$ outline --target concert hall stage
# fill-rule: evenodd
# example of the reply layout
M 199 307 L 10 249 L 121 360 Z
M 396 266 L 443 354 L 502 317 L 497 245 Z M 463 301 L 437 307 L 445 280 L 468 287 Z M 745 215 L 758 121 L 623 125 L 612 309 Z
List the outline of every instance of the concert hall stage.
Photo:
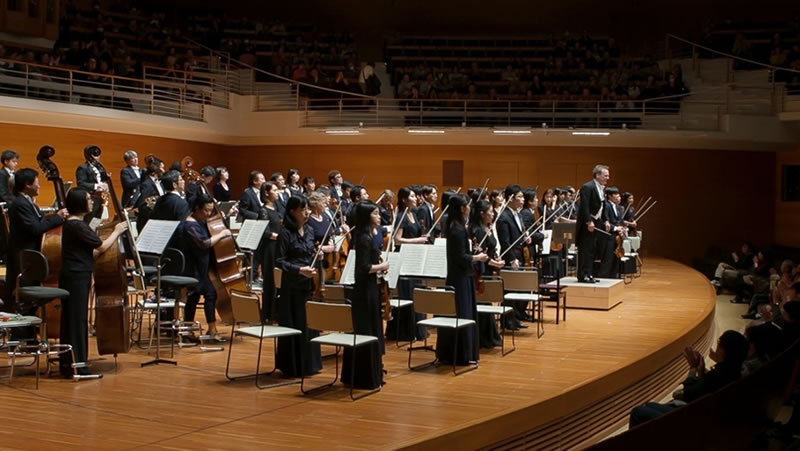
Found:
M 251 379 L 229 383 L 223 375 L 228 351 L 203 353 L 194 347 L 176 351 L 177 366 L 139 367 L 152 357 L 139 349 L 121 356 L 115 373 L 112 357 L 91 364 L 105 373 L 103 380 L 75 382 L 52 378 L 44 380 L 35 391 L 33 371 L 20 370 L 9 388 L 7 378 L 0 382 L 5 425 L 0 433 L 0 448 L 29 449 L 231 449 L 328 448 L 369 449 L 381 448 L 470 449 L 493 447 L 572 448 L 593 443 L 625 423 L 631 406 L 664 396 L 684 378 L 687 368 L 681 354 L 685 346 L 697 346 L 705 352 L 713 335 L 715 295 L 706 278 L 688 267 L 665 259 L 647 258 L 642 277 L 624 287 L 623 302 L 610 311 L 568 310 L 566 321 L 555 324 L 555 309 L 545 308 L 545 335 L 537 340 L 535 325 L 517 335 L 517 350 L 503 358 L 499 349 L 481 353 L 480 369 L 455 377 L 447 366 L 412 373 L 407 367 L 407 352 L 388 341 L 385 362 L 388 383 L 381 392 L 353 403 L 342 385 L 315 397 L 302 396 L 297 385 L 258 391 Z M 232 367 L 240 373 L 254 370 L 256 343 L 235 344 Z M 326 359 L 324 373 L 311 379 L 312 384 L 326 383 L 334 367 L 334 359 Z M 271 368 L 271 342 L 265 342 L 265 368 Z M 426 357 L 421 352 L 414 355 L 418 363 Z

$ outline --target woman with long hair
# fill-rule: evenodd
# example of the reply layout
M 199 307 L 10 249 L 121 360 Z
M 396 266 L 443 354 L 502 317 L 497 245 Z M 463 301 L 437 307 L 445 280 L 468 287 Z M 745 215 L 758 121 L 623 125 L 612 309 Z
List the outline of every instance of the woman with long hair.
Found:
M 389 266 L 388 262 L 381 262 L 381 249 L 374 238 L 380 226 L 381 219 L 378 206 L 370 201 L 362 201 L 356 205 L 356 222 L 353 240 L 355 253 L 355 281 L 351 298 L 354 333 L 358 334 L 378 337 L 378 342 L 358 348 L 355 372 L 351 374 L 350 369 L 354 351 L 349 348 L 345 348 L 343 359 L 342 382 L 356 388 L 371 389 L 379 387 L 382 383 L 382 356 L 385 352 L 382 326 L 381 310 L 377 280 L 378 273 L 388 271 Z
M 493 211 L 489 201 L 478 201 L 471 210 L 470 221 L 470 232 L 475 244 L 481 246 L 480 251 L 486 253 L 490 260 L 486 262 L 474 262 L 472 266 L 483 276 L 492 276 L 497 269 L 504 267 L 504 262 L 497 258 L 500 249 L 497 238 L 497 234 L 493 222 Z M 498 332 L 493 314 L 480 313 L 479 318 L 479 339 L 481 347 L 490 349 L 496 346 L 502 345 L 501 337 Z
M 275 267 L 276 259 L 278 238 L 282 227 L 282 217 L 278 212 L 275 204 L 278 198 L 277 186 L 270 182 L 264 182 L 260 188 L 260 195 L 263 205 L 259 213 L 258 220 L 268 220 L 269 223 L 261 242 L 262 252 L 262 307 L 261 312 L 263 321 L 276 319 L 276 306 L 275 302 L 276 290 L 274 277 L 272 269 Z
M 292 195 L 287 202 L 286 211 L 283 221 L 283 228 L 279 234 L 276 266 L 282 270 L 281 291 L 278 306 L 278 325 L 293 328 L 303 331 L 301 337 L 278 337 L 278 349 L 276 359 L 277 366 L 285 377 L 298 377 L 303 373 L 310 376 L 322 369 L 321 353 L 319 344 L 311 344 L 310 340 L 319 335 L 319 331 L 308 329 L 306 322 L 305 304 L 310 297 L 312 289 L 312 280 L 317 272 L 310 266 L 316 252 L 313 230 L 307 222 L 309 213 L 306 198 Z
M 291 168 L 287 173 L 286 182 L 287 186 L 286 187 L 289 191 L 288 195 L 294 195 L 298 196 L 303 195 L 303 188 L 300 184 L 300 175 L 297 169 Z

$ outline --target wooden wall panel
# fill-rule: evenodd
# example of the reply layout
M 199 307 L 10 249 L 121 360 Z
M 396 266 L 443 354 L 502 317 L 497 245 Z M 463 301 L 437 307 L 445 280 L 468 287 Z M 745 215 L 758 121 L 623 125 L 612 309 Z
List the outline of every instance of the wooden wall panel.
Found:
M 431 146 L 325 146 L 267 146 L 241 147 L 226 153 L 231 157 L 226 164 L 232 169 L 235 189 L 240 190 L 249 169 L 256 167 L 268 173 L 295 167 L 304 175 L 313 175 L 318 181 L 325 180 L 329 168 L 338 168 L 347 180 L 357 182 L 366 173 L 365 185 L 373 194 L 387 187 L 395 191 L 401 186 L 416 183 L 434 183 L 441 186 L 441 160 L 463 159 L 465 167 L 465 183 L 467 187 L 481 187 L 486 177 L 491 177 L 490 188 L 499 188 L 512 182 L 531 187 L 539 185 L 540 189 L 569 184 L 579 186 L 590 179 L 593 166 L 601 162 L 611 167 L 611 184 L 639 196 L 651 196 L 659 202 L 642 223 L 646 252 L 688 262 L 695 256 L 702 255 L 710 244 L 733 246 L 745 238 L 762 245 L 773 243 L 775 206 L 764 194 L 773 190 L 776 154 L 763 152 L 737 152 L 706 150 L 627 149 L 605 148 L 552 148 Z
M 793 152 L 778 153 L 777 156 L 775 175 L 775 192 L 774 196 L 775 202 L 775 240 L 776 244 L 797 248 L 800 248 L 800 218 L 800 202 L 782 202 L 781 197 L 782 169 L 782 165 L 787 164 L 800 165 L 800 147 Z

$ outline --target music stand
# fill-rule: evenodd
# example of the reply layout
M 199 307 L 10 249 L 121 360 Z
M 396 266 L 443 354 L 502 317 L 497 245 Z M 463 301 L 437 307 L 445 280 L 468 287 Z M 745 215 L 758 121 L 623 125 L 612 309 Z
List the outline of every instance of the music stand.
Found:
M 255 275 L 254 253 L 259 247 L 265 232 L 269 224 L 269 220 L 258 220 L 246 219 L 243 223 L 236 237 L 236 243 L 248 258 L 250 262 L 250 270 L 248 273 L 248 289 L 252 292 Z
M 564 268 L 568 274 L 569 256 L 569 250 L 570 246 L 574 241 L 576 237 L 576 223 L 572 222 L 554 222 L 552 230 L 552 241 L 557 244 L 562 244 L 565 251 Z M 561 277 L 560 270 L 558 276 Z
M 137 244 L 140 254 L 156 258 L 156 288 L 155 292 L 156 302 L 156 348 L 155 359 L 142 363 L 141 367 L 162 363 L 168 364 L 177 365 L 177 361 L 164 359 L 160 358 L 161 294 L 161 273 L 162 269 L 167 262 L 162 262 L 162 256 L 172 236 L 180 223 L 179 221 L 154 220 L 149 220 L 138 237 Z

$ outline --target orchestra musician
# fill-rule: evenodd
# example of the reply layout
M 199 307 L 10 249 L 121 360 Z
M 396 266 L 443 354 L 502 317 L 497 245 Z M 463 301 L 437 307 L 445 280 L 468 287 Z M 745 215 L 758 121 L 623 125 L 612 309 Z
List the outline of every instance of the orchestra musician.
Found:
M 152 214 L 152 209 L 158 197 L 164 195 L 164 190 L 159 178 L 165 173 L 165 166 L 163 161 L 157 157 L 150 155 L 145 158 L 146 166 L 146 170 L 145 175 L 142 179 L 139 190 L 139 197 L 133 202 L 137 211 L 136 222 L 137 230 L 141 232 Z
M 502 206 L 505 201 L 504 194 L 503 190 L 499 189 L 495 189 L 490 193 L 489 200 L 492 206 L 495 215 L 499 214 Z
M 385 352 L 385 345 L 383 337 L 383 328 L 377 273 L 389 271 L 389 262 L 381 262 L 381 245 L 372 238 L 377 235 L 381 220 L 378 205 L 365 199 L 354 207 L 356 217 L 353 241 L 356 253 L 355 276 L 352 298 L 353 333 L 377 337 L 379 341 L 355 349 L 345 348 L 343 359 L 342 382 L 351 385 L 355 388 L 368 389 L 378 388 L 383 383 L 382 356 Z M 351 361 L 354 351 L 358 353 L 357 361 L 358 365 L 351 374 Z
M 278 252 L 275 265 L 282 270 L 280 297 L 278 303 L 278 325 L 301 330 L 303 334 L 299 337 L 278 337 L 278 347 L 275 364 L 285 377 L 299 377 L 303 370 L 307 376 L 322 370 L 320 345 L 310 343 L 311 339 L 319 335 L 318 331 L 307 328 L 305 308 L 306 300 L 310 298 L 312 287 L 312 279 L 317 273 L 310 265 L 317 251 L 314 242 L 314 233 L 307 221 L 309 213 L 306 198 L 295 195 L 288 200 L 284 223 L 278 239 Z
M 263 205 L 259 213 L 259 220 L 269 220 L 268 225 L 261 243 L 262 251 L 262 268 L 266 268 L 262 274 L 262 321 L 272 320 L 276 319 L 277 306 L 275 302 L 276 290 L 273 269 L 275 267 L 277 250 L 277 241 L 281 230 L 282 218 L 277 211 L 275 204 L 278 198 L 277 186 L 270 182 L 266 182 L 261 185 L 261 198 Z
M 211 268 L 211 249 L 222 239 L 231 235 L 231 230 L 224 228 L 211 236 L 206 222 L 214 213 L 214 201 L 205 193 L 199 193 L 195 199 L 190 215 L 184 220 L 183 235 L 183 244 L 181 248 L 185 254 L 185 273 L 189 276 L 197 279 L 199 283 L 188 290 L 187 298 L 184 312 L 184 321 L 194 321 L 196 309 L 200 296 L 204 299 L 203 307 L 207 324 L 207 334 L 214 340 L 221 343 L 227 340 L 220 336 L 216 326 L 215 306 L 217 297 L 217 293 L 208 274 Z
M 292 195 L 291 191 L 287 188 L 284 176 L 279 172 L 274 172 L 270 178 L 270 182 L 277 186 L 279 196 L 276 205 L 279 212 L 284 213 L 286 209 L 287 201 Z
M 314 177 L 308 176 L 304 176 L 302 182 L 302 190 L 303 194 L 308 195 L 316 190 L 316 185 Z
M 344 192 L 342 186 L 343 182 L 343 178 L 341 172 L 335 169 L 328 172 L 328 180 L 330 189 L 330 193 L 332 198 L 336 203 L 340 203 L 344 197 L 345 200 L 347 197 Z
M 399 251 L 403 244 L 424 244 L 428 242 L 417 219 L 415 212 L 417 204 L 416 194 L 408 187 L 403 187 L 398 192 L 398 208 L 400 213 L 396 216 L 394 238 L 395 251 Z M 396 337 L 400 341 L 411 341 L 425 338 L 426 332 L 422 326 L 416 326 L 417 321 L 423 319 L 423 315 L 414 313 L 409 309 L 402 309 L 394 312 L 392 320 L 388 321 L 386 329 L 386 337 L 392 339 Z M 412 299 L 413 289 L 421 284 L 419 280 L 402 278 L 398 282 L 397 287 L 399 299 Z M 402 327 L 397 331 L 398 320 Z
M 327 208 L 327 196 L 320 192 L 315 192 L 308 196 L 307 201 L 310 208 L 310 214 L 308 219 L 308 223 L 313 232 L 314 238 L 314 242 L 323 253 L 335 252 L 335 247 L 332 243 L 333 235 L 333 226 L 328 227 L 331 223 L 331 218 L 324 213 Z M 318 259 L 316 270 L 324 270 L 325 259 Z
M 227 202 L 231 200 L 232 196 L 231 190 L 227 183 L 230 177 L 229 172 L 226 167 L 222 166 L 215 169 L 215 174 L 218 182 L 214 185 L 213 190 L 214 199 L 219 202 Z
M 350 191 L 350 203 L 348 207 L 348 211 L 346 214 L 346 222 L 349 228 L 354 228 L 356 221 L 356 207 L 361 201 L 365 200 L 369 200 L 369 195 L 365 187 L 361 185 L 355 185 Z
M 497 258 L 500 250 L 494 225 L 494 213 L 489 202 L 484 200 L 473 203 L 471 210 L 470 225 L 470 232 L 475 244 L 481 246 L 479 250 L 486 253 L 489 258 L 489 262 L 474 262 L 473 265 L 481 276 L 491 276 L 500 268 L 504 267 L 504 262 Z M 479 341 L 482 348 L 490 349 L 502 345 L 502 339 L 497 329 L 493 314 L 487 313 L 479 313 Z
M 139 160 L 137 152 L 133 150 L 128 150 L 122 155 L 126 165 L 120 172 L 120 182 L 123 188 L 121 200 L 121 204 L 124 208 L 134 204 L 143 179 L 143 170 L 139 168 Z
M 523 192 L 523 207 L 519 214 L 522 220 L 523 226 L 526 230 L 532 226 L 539 218 L 537 191 L 530 189 L 525 189 Z M 536 248 L 540 248 L 544 240 L 544 234 L 537 231 L 531 235 L 531 243 L 529 247 L 531 258 L 535 265 L 538 260 L 539 251 L 538 253 Z
M 2 168 L 0 168 L 0 201 L 7 203 L 7 207 L 14 201 L 13 189 L 14 171 L 15 171 L 19 161 L 19 157 L 18 153 L 12 150 L 4 150 L 0 156 L 0 163 L 2 164 Z
M 393 203 L 395 196 L 394 192 L 387 188 L 382 194 L 379 205 L 379 209 L 381 220 L 381 226 L 388 226 L 392 225 L 392 219 L 395 214 Z
M 416 212 L 425 233 L 429 235 L 429 240 L 431 243 L 442 234 L 440 225 L 436 225 L 432 231 L 431 228 L 435 221 L 435 204 L 438 199 L 437 186 L 430 184 L 422 186 L 422 196 L 423 202 L 421 206 L 417 208 Z M 447 205 L 443 203 L 442 205 Z
M 340 210 L 339 214 L 344 218 L 348 216 L 350 209 L 352 205 L 351 194 L 353 188 L 353 184 L 348 181 L 344 181 L 341 185 L 341 195 L 338 200 L 340 204 Z
M 489 261 L 488 255 L 479 249 L 474 255 L 470 248 L 470 240 L 466 225 L 470 212 L 470 205 L 466 196 L 462 194 L 456 194 L 450 197 L 448 205 L 448 219 L 444 226 L 444 234 L 446 238 L 447 270 L 446 285 L 453 287 L 455 291 L 456 314 L 458 318 L 469 319 L 478 322 L 473 262 L 480 262 L 485 263 Z M 437 332 L 436 357 L 440 362 L 461 365 L 476 363 L 479 359 L 479 351 L 480 347 L 479 336 L 475 328 L 469 327 L 457 332 L 453 329 L 441 329 Z M 458 344 L 453 342 L 458 336 Z M 454 355 L 454 343 L 456 348 Z
M 101 218 L 103 210 L 103 193 L 108 193 L 108 185 L 103 180 L 104 176 L 96 163 L 100 160 L 101 149 L 95 145 L 87 145 L 84 149 L 83 153 L 86 161 L 76 169 L 76 175 L 77 187 L 86 190 L 92 197 L 92 208 L 83 219 L 88 222 L 95 218 Z
M 258 170 L 254 170 L 250 172 L 248 179 L 248 188 L 245 189 L 239 199 L 238 206 L 239 218 L 239 222 L 243 222 L 244 219 L 257 219 L 262 205 L 260 198 L 262 184 L 266 181 L 262 172 Z M 284 214 L 277 202 L 276 207 L 279 213 Z
M 286 179 L 287 198 L 293 195 L 297 195 L 298 196 L 303 195 L 303 188 L 300 184 L 300 175 L 298 170 L 293 168 L 288 170 L 287 174 Z
M 619 261 L 615 253 L 617 244 L 616 239 L 617 235 L 623 233 L 624 229 L 622 214 L 622 209 L 620 205 L 621 198 L 618 187 L 608 187 L 605 191 L 607 198 L 604 207 L 604 226 L 612 232 L 612 235 L 604 235 L 598 239 L 598 248 L 601 258 L 601 264 L 599 272 L 600 277 L 605 278 L 613 278 L 618 276 Z
M 603 217 L 603 211 L 605 196 L 605 186 L 610 177 L 609 168 L 604 165 L 596 165 L 592 172 L 593 178 L 582 186 L 579 193 L 580 199 L 580 205 L 578 210 L 576 232 L 576 241 L 578 249 L 578 282 L 587 283 L 597 282 L 592 275 L 594 261 L 597 250 L 598 233 L 594 228 L 605 228 Z
M 635 218 L 636 215 L 634 205 L 634 195 L 629 192 L 624 192 L 621 197 L 621 201 L 620 205 L 625 213 L 623 219 L 624 224 L 628 229 L 628 236 L 637 236 L 637 229 L 636 231 L 637 224 Z
M 522 207 L 524 200 L 524 194 L 519 184 L 510 184 L 505 189 L 503 198 L 508 199 L 506 207 L 501 213 L 496 225 L 501 249 L 504 254 L 504 259 L 507 266 L 517 269 L 525 265 L 522 248 L 532 243 L 532 237 L 520 238 L 524 230 L 522 220 L 519 215 L 519 211 Z M 532 317 L 527 312 L 527 305 L 520 302 L 510 304 L 515 310 L 514 321 L 510 319 L 508 325 L 510 329 L 527 328 L 527 324 L 521 323 L 521 321 L 532 321 Z
M 83 219 L 93 206 L 91 195 L 85 189 L 77 188 L 69 191 L 66 198 L 66 205 L 69 215 L 63 225 L 61 249 L 62 266 L 59 276 L 59 287 L 68 291 L 70 295 L 62 300 L 60 335 L 60 343 L 72 345 L 72 354 L 68 353 L 61 354 L 59 361 L 60 373 L 64 378 L 72 378 L 74 374 L 86 376 L 90 374 L 87 366 L 88 360 L 88 305 L 93 273 L 96 259 L 110 248 L 127 228 L 127 222 L 118 222 L 113 231 L 103 242 Z M 75 363 L 81 365 L 73 368 L 73 355 Z
M 179 221 L 180 223 L 173 236 L 170 240 L 170 247 L 180 248 L 181 238 L 183 230 L 183 223 L 191 211 L 189 205 L 181 195 L 184 189 L 185 183 L 180 171 L 171 170 L 161 177 L 160 181 L 165 191 L 164 195 L 159 197 L 154 206 L 150 219 L 160 220 Z
M 211 166 L 204 166 L 199 173 L 199 179 L 195 181 L 191 181 L 186 185 L 185 196 L 188 205 L 192 206 L 199 195 L 205 192 L 208 192 L 208 185 L 210 185 L 216 174 L 216 170 Z M 204 184 L 206 188 L 205 191 L 200 184 Z
M 44 216 L 34 200 L 40 194 L 40 183 L 37 170 L 29 168 L 24 168 L 16 172 L 14 179 L 14 189 L 15 197 L 9 209 L 9 227 L 8 256 L 6 266 L 6 293 L 4 297 L 7 301 L 4 308 L 8 311 L 15 311 L 13 292 L 20 269 L 20 253 L 24 250 L 30 250 L 41 251 L 42 236 L 47 231 L 62 225 L 67 215 L 67 209 L 58 210 L 54 215 Z M 25 314 L 30 314 L 33 312 L 18 312 Z

